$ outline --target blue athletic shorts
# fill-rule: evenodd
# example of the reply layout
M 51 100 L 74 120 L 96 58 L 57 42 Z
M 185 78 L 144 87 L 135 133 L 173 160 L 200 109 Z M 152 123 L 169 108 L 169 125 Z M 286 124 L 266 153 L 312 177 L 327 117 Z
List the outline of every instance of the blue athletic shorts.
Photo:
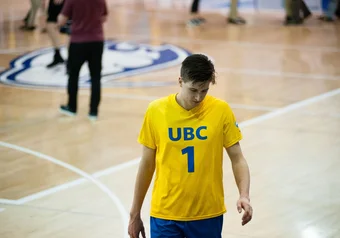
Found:
M 222 229 L 223 225 L 223 215 L 214 218 L 192 221 L 180 221 L 166 220 L 152 217 L 150 218 L 151 234 L 151 238 L 221 238 Z

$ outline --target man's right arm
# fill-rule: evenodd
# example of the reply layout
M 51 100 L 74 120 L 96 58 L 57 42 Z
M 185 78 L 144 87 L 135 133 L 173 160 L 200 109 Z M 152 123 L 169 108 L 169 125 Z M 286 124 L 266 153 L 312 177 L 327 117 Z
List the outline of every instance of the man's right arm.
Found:
M 135 185 L 133 202 L 132 207 L 130 211 L 130 215 L 129 230 L 130 237 L 139 237 L 139 233 L 141 232 L 144 238 L 145 236 L 144 229 L 140 214 L 141 212 L 142 205 L 151 182 L 155 169 L 155 160 L 156 150 L 143 146 L 143 150 L 142 157 L 140 163 Z
M 141 159 L 137 176 L 135 186 L 134 199 L 133 204 L 131 210 L 131 214 L 134 215 L 139 214 L 146 194 L 151 182 L 155 168 L 155 156 L 156 150 L 143 146 L 142 158 Z

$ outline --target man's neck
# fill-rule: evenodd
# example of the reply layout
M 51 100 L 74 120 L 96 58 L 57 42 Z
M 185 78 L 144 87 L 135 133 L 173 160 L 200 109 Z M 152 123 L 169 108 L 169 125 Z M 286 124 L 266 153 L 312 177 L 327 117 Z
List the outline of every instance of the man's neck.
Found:
M 176 102 L 183 108 L 186 110 L 188 110 L 188 111 L 192 109 L 192 107 L 189 107 L 182 98 L 181 93 L 178 93 L 175 98 L 176 98 Z

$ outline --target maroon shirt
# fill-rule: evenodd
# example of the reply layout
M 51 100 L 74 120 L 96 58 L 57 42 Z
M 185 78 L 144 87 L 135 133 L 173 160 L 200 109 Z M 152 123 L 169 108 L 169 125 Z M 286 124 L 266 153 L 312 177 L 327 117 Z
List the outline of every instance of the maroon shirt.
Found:
M 103 24 L 103 17 L 108 14 L 107 7 L 105 0 L 65 0 L 65 2 L 61 14 L 67 17 L 72 20 L 71 31 L 71 42 L 76 43 L 89 42 L 104 41 Z

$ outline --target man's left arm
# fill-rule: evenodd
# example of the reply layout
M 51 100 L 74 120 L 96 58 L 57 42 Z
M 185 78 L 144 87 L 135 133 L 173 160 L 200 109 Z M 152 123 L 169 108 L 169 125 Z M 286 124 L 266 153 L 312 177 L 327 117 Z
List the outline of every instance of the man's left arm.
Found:
M 58 27 L 60 27 L 64 26 L 67 22 L 69 18 L 66 16 L 62 14 L 59 14 L 58 17 L 58 24 L 57 22 Z
M 64 26 L 71 17 L 72 13 L 73 1 L 69 0 L 67 2 L 66 0 L 61 11 L 59 15 L 58 14 L 57 23 L 58 27 L 60 27 Z
M 241 213 L 243 208 L 244 212 L 242 219 L 242 225 L 247 224 L 252 218 L 253 211 L 250 202 L 250 197 L 249 193 L 250 187 L 250 177 L 249 168 L 246 160 L 243 155 L 239 142 L 227 148 L 226 149 L 232 164 L 232 167 L 235 179 L 239 192 L 240 196 L 237 202 L 237 208 L 239 213 Z

